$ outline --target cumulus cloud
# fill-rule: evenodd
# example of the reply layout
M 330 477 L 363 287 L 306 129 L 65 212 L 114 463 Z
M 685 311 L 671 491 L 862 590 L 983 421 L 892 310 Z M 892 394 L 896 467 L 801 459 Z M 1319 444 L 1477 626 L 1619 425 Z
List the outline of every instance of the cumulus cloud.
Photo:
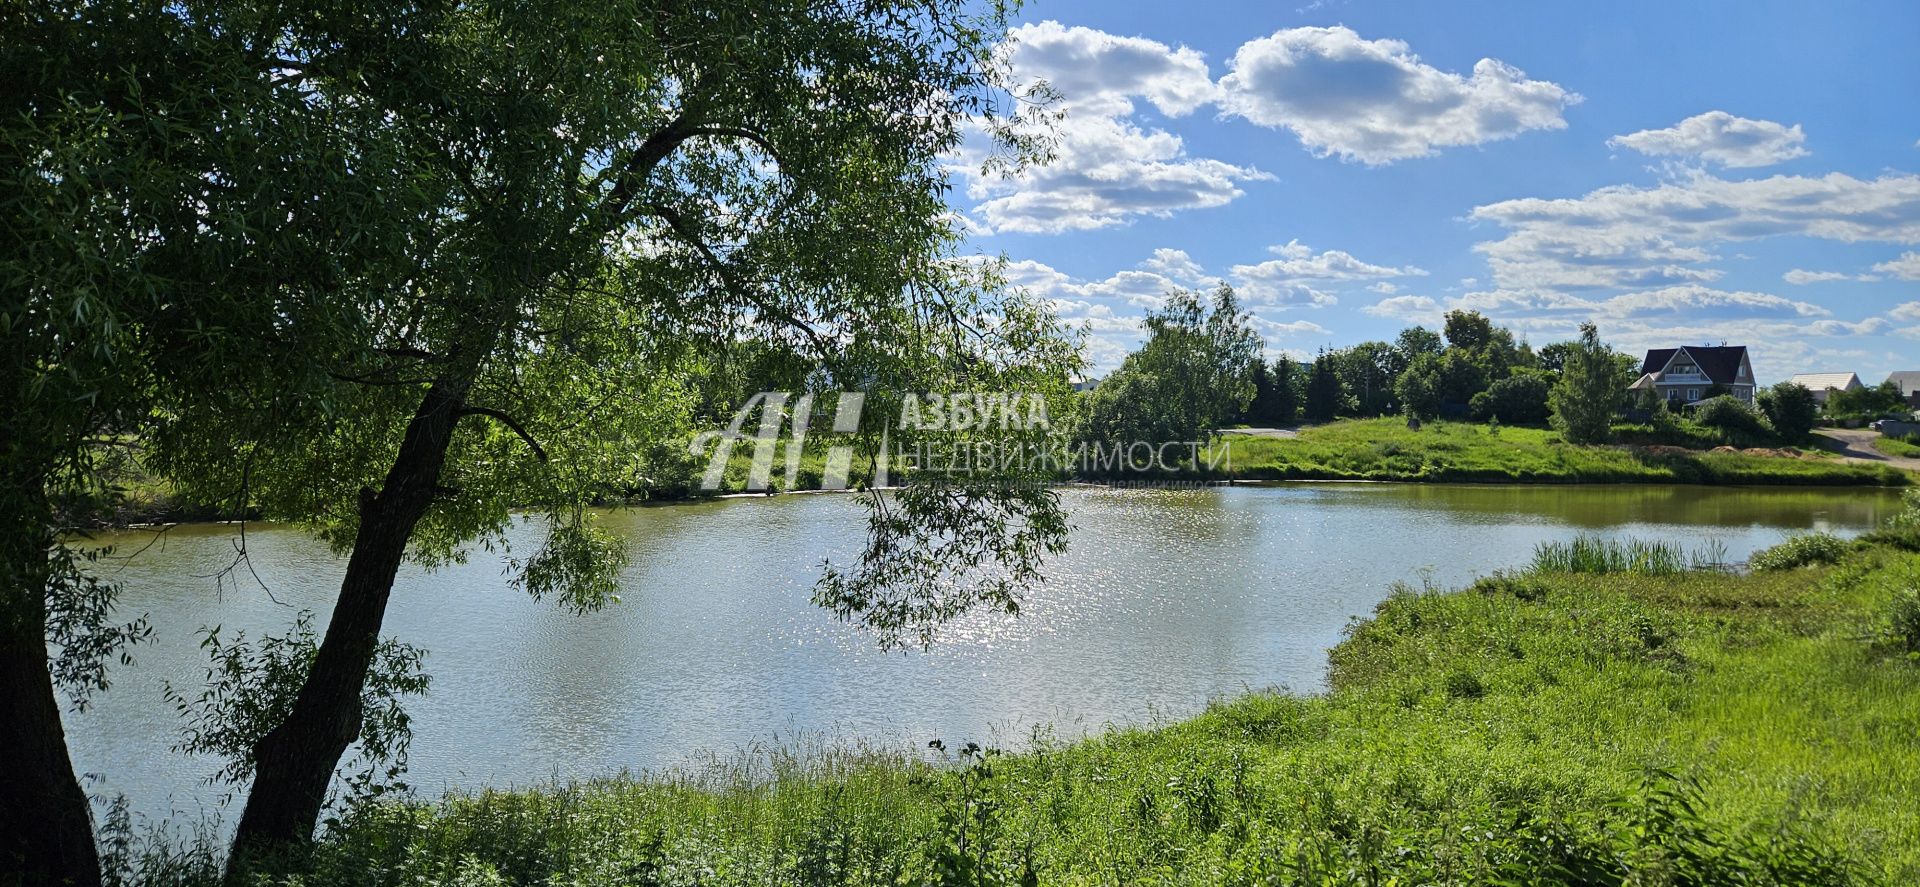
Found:
M 1244 195 L 1241 183 L 1272 178 L 1256 169 L 1188 155 L 1181 137 L 1164 129 L 1144 126 L 1134 119 L 1135 99 L 1143 99 L 1169 117 L 1181 116 L 1214 99 L 1216 91 L 1203 57 L 1193 50 L 1049 21 L 1015 28 L 1001 51 L 1016 84 L 1048 83 L 1058 95 L 1052 162 L 1005 177 L 979 173 L 983 151 L 963 151 L 955 167 L 968 179 L 967 192 L 981 227 L 990 232 L 1053 233 L 1111 227 L 1142 217 L 1166 217 L 1180 211 L 1222 206 Z
M 1805 317 L 1824 317 L 1832 315 L 1830 311 L 1817 305 L 1759 292 L 1721 290 L 1695 285 L 1684 285 L 1619 295 L 1594 303 L 1600 315 L 1606 317 L 1626 317 L 1689 312 L 1708 312 L 1787 315 Z
M 1898 321 L 1909 321 L 1920 322 L 1920 301 L 1910 301 L 1897 306 L 1890 311 L 1888 316 L 1892 319 Z
M 1874 265 L 1872 270 L 1907 280 L 1920 279 L 1920 253 L 1914 252 L 1906 252 L 1896 259 Z
M 1436 319 L 1442 314 L 1439 304 L 1434 298 L 1418 295 L 1402 295 L 1388 297 L 1368 306 L 1361 308 L 1362 312 L 1370 315 L 1414 322 L 1428 322 Z
M 1186 47 L 1171 47 L 1150 39 L 1120 36 L 1084 27 L 1067 27 L 1054 20 L 1012 28 L 1001 57 L 1021 81 L 1044 81 L 1065 101 L 1088 114 L 1115 116 L 1131 113 L 1133 97 L 1145 98 L 1167 116 L 1181 116 L 1214 99 L 1217 92 L 1202 54 Z
M 1718 258 L 1707 245 L 1790 234 L 1839 241 L 1920 242 L 1920 174 L 1887 174 L 1869 181 L 1838 173 L 1819 177 L 1781 176 L 1749 180 L 1728 180 L 1702 173 L 1650 187 L 1610 186 L 1577 198 L 1509 200 L 1474 208 L 1471 220 L 1495 223 L 1508 230 L 1504 238 L 1475 246 L 1488 257 L 1497 287 L 1512 289 L 1571 289 L 1609 287 L 1647 287 L 1712 281 L 1722 273 L 1703 264 Z
M 1649 155 L 1693 158 L 1726 167 L 1737 168 L 1765 166 L 1808 155 L 1803 130 L 1798 124 L 1788 127 L 1777 122 L 1745 118 L 1716 110 L 1685 119 L 1668 128 L 1646 130 L 1610 138 L 1606 144 L 1614 149 L 1623 148 Z
M 1478 61 L 1469 76 L 1426 65 L 1402 40 L 1367 40 L 1346 27 L 1285 29 L 1241 46 L 1229 63 L 1230 73 L 1219 82 L 1222 109 L 1263 126 L 1289 129 L 1314 153 L 1376 165 L 1433 154 L 1440 148 L 1474 145 L 1515 136 L 1527 130 L 1565 128 L 1562 112 L 1582 97 L 1548 81 L 1530 80 L 1518 68 L 1490 58 Z
M 1316 251 L 1296 239 L 1268 249 L 1279 258 L 1256 263 L 1232 265 L 1230 277 L 1251 303 L 1279 306 L 1296 305 L 1329 305 L 1337 302 L 1337 297 L 1323 290 L 1329 283 L 1409 276 L 1425 276 L 1427 271 L 1414 266 L 1398 267 L 1367 263 L 1342 250 Z

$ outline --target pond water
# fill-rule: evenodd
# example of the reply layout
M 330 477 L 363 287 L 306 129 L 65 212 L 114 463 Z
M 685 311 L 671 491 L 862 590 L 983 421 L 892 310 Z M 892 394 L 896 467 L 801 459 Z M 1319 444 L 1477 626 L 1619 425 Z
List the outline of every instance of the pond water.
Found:
M 427 648 L 431 693 L 410 703 L 415 735 L 409 780 L 419 791 L 512 785 L 685 765 L 766 742 L 852 741 L 921 746 L 931 739 L 1016 745 L 1038 724 L 1061 736 L 1189 716 L 1214 698 L 1271 686 L 1309 693 L 1322 687 L 1326 651 L 1398 581 L 1454 583 L 1529 561 L 1534 544 L 1588 532 L 1676 541 L 1691 549 L 1717 542 L 1734 561 L 1797 530 L 1863 531 L 1898 507 L 1895 493 L 1863 489 L 1290 484 L 1181 490 L 1075 490 L 1064 493 L 1074 526 L 1070 551 L 1049 564 L 1047 582 L 1028 591 L 1022 616 L 978 615 L 955 623 L 929 652 L 882 653 L 871 639 L 808 603 L 822 559 L 854 554 L 864 534 L 864 510 L 847 496 L 795 496 L 623 510 L 605 517 L 632 545 L 621 603 L 582 617 L 529 599 L 506 584 L 502 556 L 478 550 L 464 565 L 401 573 L 385 625 L 390 636 Z M 66 715 L 76 766 L 96 795 L 125 794 L 139 816 L 199 818 L 213 812 L 224 790 L 201 782 L 219 762 L 171 752 L 181 719 L 162 698 L 162 681 L 193 688 L 202 678 L 201 628 L 282 632 L 304 608 L 322 625 L 343 565 L 326 547 L 295 529 L 254 524 L 246 532 L 253 568 L 215 580 L 235 560 L 235 528 L 213 525 L 108 534 L 118 554 L 139 553 L 104 569 L 123 585 L 122 612 L 149 614 L 156 635 L 85 713 Z M 540 531 L 519 529 L 529 551 Z

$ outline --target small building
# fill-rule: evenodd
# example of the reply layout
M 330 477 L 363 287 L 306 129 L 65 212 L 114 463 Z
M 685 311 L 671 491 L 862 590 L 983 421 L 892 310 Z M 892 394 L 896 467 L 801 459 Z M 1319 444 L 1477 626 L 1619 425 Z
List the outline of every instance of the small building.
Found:
M 1913 371 L 1898 371 L 1891 373 L 1886 381 L 1898 385 L 1902 394 L 1909 406 L 1920 409 L 1920 370 Z
M 1864 385 L 1855 373 L 1805 373 L 1793 375 L 1789 381 L 1804 386 L 1812 392 L 1816 401 L 1823 405 L 1827 402 L 1829 395 L 1834 392 L 1852 392 L 1862 390 Z
M 1651 390 L 1671 405 L 1688 405 L 1706 399 L 1716 386 L 1732 396 L 1750 404 L 1754 402 L 1755 384 L 1746 346 L 1723 346 L 1683 346 L 1678 348 L 1649 350 L 1644 360 L 1640 379 L 1632 386 L 1632 390 Z

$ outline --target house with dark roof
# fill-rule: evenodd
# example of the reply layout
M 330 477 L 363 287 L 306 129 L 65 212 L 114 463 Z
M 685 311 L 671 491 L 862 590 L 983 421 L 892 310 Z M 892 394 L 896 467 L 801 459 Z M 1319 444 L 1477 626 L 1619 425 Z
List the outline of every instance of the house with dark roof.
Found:
M 1649 350 L 1643 362 L 1641 377 L 1631 386 L 1634 391 L 1650 390 L 1671 405 L 1688 405 L 1707 398 L 1717 385 L 1727 393 L 1748 403 L 1754 403 L 1755 386 L 1747 348 L 1743 346 L 1683 346 L 1678 348 Z
M 1913 371 L 1899 371 L 1891 373 L 1886 381 L 1898 385 L 1904 398 L 1911 407 L 1920 408 L 1920 370 Z

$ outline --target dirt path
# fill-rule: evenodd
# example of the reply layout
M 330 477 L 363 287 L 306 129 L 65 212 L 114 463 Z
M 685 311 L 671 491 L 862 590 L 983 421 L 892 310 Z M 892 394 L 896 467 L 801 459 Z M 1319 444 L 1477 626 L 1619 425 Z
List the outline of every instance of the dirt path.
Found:
M 1827 447 L 1851 461 L 1881 463 L 1912 471 L 1920 471 L 1920 459 L 1896 457 L 1889 456 L 1876 450 L 1871 443 L 1879 436 L 1877 432 L 1867 429 L 1848 429 L 1828 428 L 1815 430 L 1814 434 L 1831 442 Z

